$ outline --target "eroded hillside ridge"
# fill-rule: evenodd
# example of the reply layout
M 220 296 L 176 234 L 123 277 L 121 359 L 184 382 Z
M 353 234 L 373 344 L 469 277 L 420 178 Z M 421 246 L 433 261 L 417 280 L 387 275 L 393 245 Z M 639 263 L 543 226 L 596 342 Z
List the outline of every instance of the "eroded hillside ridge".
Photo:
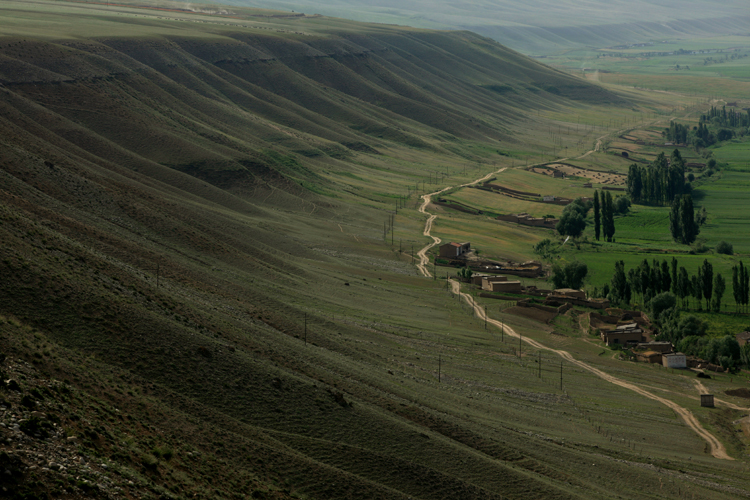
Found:
M 355 151 L 375 152 L 383 141 L 454 154 L 456 139 L 496 142 L 514 140 L 508 128 L 532 109 L 549 108 L 572 99 L 616 103 L 621 100 L 605 90 L 534 62 L 487 39 L 468 33 L 411 32 L 382 34 L 281 37 L 241 33 L 232 36 L 203 39 L 184 38 L 108 39 L 52 42 L 4 39 L 0 44 L 0 82 L 3 86 L 1 114 L 14 126 L 13 114 L 19 112 L 59 139 L 102 158 L 132 164 L 151 162 L 180 170 L 224 188 L 277 175 L 311 183 L 320 183 L 307 164 L 315 158 L 343 158 Z

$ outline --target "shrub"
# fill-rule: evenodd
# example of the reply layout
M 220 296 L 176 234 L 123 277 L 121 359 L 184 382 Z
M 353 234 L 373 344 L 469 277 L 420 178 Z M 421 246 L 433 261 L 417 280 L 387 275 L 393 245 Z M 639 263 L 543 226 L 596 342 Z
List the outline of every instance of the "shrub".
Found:
M 37 417 L 33 417 L 19 424 L 20 430 L 29 436 L 38 437 L 42 439 L 49 437 L 49 430 L 53 429 L 50 423 L 40 419 Z
M 733 255 L 733 245 L 724 241 L 722 241 L 717 244 L 715 249 L 716 253 L 728 255 Z

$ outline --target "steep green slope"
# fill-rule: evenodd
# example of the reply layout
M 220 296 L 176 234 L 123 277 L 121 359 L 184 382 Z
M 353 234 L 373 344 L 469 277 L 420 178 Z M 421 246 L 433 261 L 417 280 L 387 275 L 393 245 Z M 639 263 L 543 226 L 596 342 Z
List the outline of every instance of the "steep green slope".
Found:
M 592 430 L 589 398 L 608 399 L 612 429 L 636 427 L 693 482 L 705 473 L 718 480 L 695 482 L 694 489 L 706 498 L 719 498 L 746 485 L 734 467 L 700 456 L 703 444 L 667 410 L 645 400 L 636 405 L 606 383 L 570 369 L 570 387 L 586 384 L 580 400 L 557 388 L 557 379 L 532 377 L 510 347 L 483 329 L 438 282 L 417 277 L 408 255 L 383 242 L 383 226 L 397 202 L 428 176 L 487 173 L 522 141 L 532 110 L 583 106 L 582 101 L 618 106 L 626 102 L 598 87 L 548 69 L 476 35 L 384 28 L 305 17 L 293 31 L 280 22 L 52 2 L 43 4 L 3 4 L 0 45 L 0 343 L 3 377 L 19 384 L 3 384 L 0 462 L 13 480 L 11 495 L 44 497 L 291 498 L 644 498 L 641 481 L 656 485 L 662 479 L 640 451 Z M 417 246 L 422 218 L 401 214 L 398 236 Z M 651 498 L 678 497 L 682 490 L 669 484 Z M 53 434 L 48 441 L 28 421 Z M 44 36 L 32 35 L 39 25 L 48 26 Z M 593 475 L 589 464 L 603 462 Z

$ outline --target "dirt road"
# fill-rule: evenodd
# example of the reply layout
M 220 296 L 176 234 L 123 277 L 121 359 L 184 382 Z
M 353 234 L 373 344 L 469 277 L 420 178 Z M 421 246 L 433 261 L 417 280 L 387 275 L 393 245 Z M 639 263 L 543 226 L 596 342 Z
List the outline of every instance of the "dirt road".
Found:
M 741 407 L 733 403 L 722 400 L 718 398 L 714 397 L 714 402 L 727 407 L 737 410 L 746 411 L 750 411 L 750 408 Z M 700 380 L 694 379 L 693 382 L 698 390 L 699 394 L 711 394 L 711 393 Z
M 670 408 L 695 432 L 707 442 L 712 456 L 720 459 L 735 460 L 728 455 L 724 446 L 717 438 L 703 428 L 694 415 L 688 410 L 668 399 L 656 395 L 634 384 L 610 375 L 605 372 L 586 363 L 575 359 L 569 352 L 548 347 L 532 339 L 525 337 L 521 339 L 536 349 L 552 352 L 560 356 L 570 363 L 588 371 L 604 380 L 613 384 L 633 391 L 647 398 L 661 403 Z M 454 293 L 459 293 L 473 308 L 480 319 L 485 319 L 484 308 L 475 303 L 471 295 L 460 292 L 460 287 L 458 282 L 451 280 L 451 284 Z M 516 332 L 505 324 L 491 318 L 487 317 L 486 322 L 503 330 L 505 334 L 514 337 L 520 337 Z M 728 406 L 735 406 L 727 403 Z
M 555 353 L 574 365 L 586 370 L 606 381 L 618 386 L 631 390 L 647 398 L 658 402 L 670 408 L 697 434 L 707 442 L 711 455 L 718 459 L 735 460 L 728 455 L 724 446 L 717 438 L 703 428 L 692 412 L 672 401 L 654 394 L 634 384 L 610 375 L 605 372 L 586 363 L 575 359 L 569 352 L 548 347 L 532 339 L 524 336 L 523 341 L 538 349 Z M 425 210 L 433 196 L 452 188 L 448 187 L 430 194 L 423 195 L 424 203 L 420 206 L 419 211 L 428 215 L 423 234 L 432 238 L 433 242 L 419 251 L 420 262 L 417 266 L 420 272 L 427 277 L 433 277 L 427 268 L 429 260 L 426 254 L 429 250 L 440 243 L 441 239 L 431 235 L 432 224 L 438 215 L 430 214 Z M 450 280 L 452 288 L 454 293 L 459 293 L 475 311 L 479 318 L 485 319 L 484 308 L 474 302 L 473 298 L 468 294 L 460 292 L 460 286 L 458 282 Z M 502 330 L 505 334 L 515 337 L 521 336 L 510 327 L 494 319 L 487 317 L 486 322 Z M 504 168 L 469 183 L 461 185 L 461 187 L 478 183 L 487 179 L 496 173 L 503 172 Z
M 454 187 L 447 187 L 443 189 L 432 193 L 423 195 L 423 203 L 419 208 L 419 212 L 429 215 L 424 227 L 423 235 L 432 238 L 433 242 L 425 247 L 418 251 L 419 262 L 417 265 L 419 271 L 426 277 L 433 277 L 426 266 L 429 264 L 429 259 L 426 254 L 433 247 L 441 243 L 441 239 L 431 235 L 431 231 L 433 222 L 438 216 L 430 214 L 425 209 L 430 203 L 432 197 Z M 480 183 L 488 179 L 494 174 L 503 172 L 508 167 L 504 167 L 500 169 L 474 181 L 458 186 L 459 187 L 464 187 Z

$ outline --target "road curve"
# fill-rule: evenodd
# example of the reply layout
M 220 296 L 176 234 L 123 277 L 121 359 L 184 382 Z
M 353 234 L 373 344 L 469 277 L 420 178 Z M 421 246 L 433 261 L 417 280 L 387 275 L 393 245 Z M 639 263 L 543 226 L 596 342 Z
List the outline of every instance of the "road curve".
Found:
M 428 215 L 423 233 L 423 235 L 432 238 L 434 241 L 418 251 L 419 262 L 417 265 L 418 270 L 426 277 L 433 277 L 427 267 L 429 263 L 428 251 L 435 246 L 441 243 L 441 239 L 431 235 L 431 231 L 433 222 L 437 217 L 437 215 L 430 214 L 425 210 L 431 201 L 432 196 L 439 194 L 454 187 L 451 186 L 428 194 L 422 195 L 423 203 L 419 208 L 419 212 Z M 464 187 L 476 184 L 484 181 L 488 179 L 493 175 L 504 171 L 508 167 L 504 167 L 496 171 L 491 172 L 483 177 L 471 182 L 460 185 L 455 187 Z
M 575 359 L 569 352 L 548 347 L 532 339 L 526 337 L 522 339 L 528 344 L 538 349 L 555 353 L 567 361 L 579 367 L 588 371 L 604 380 L 613 384 L 633 391 L 647 398 L 661 403 L 670 408 L 697 434 L 706 441 L 712 456 L 718 459 L 735 460 L 728 455 L 725 447 L 716 437 L 704 429 L 693 413 L 672 401 L 654 394 L 634 384 L 610 375 L 605 372 L 586 363 Z M 426 208 L 434 195 L 444 192 L 453 187 L 447 187 L 441 190 L 421 196 L 424 201 L 418 210 L 422 213 L 428 215 L 423 234 L 432 238 L 433 242 L 421 249 L 418 253 L 420 259 L 417 267 L 422 274 L 427 277 L 433 277 L 427 268 L 429 260 L 426 254 L 432 248 L 440 243 L 441 239 L 431 235 L 432 224 L 438 215 L 427 213 Z M 454 280 L 450 280 L 453 292 L 461 295 L 474 310 L 479 318 L 486 319 L 487 323 L 495 326 L 511 336 L 520 337 L 513 329 L 498 321 L 485 316 L 484 308 L 477 304 L 469 294 L 460 292 L 460 284 Z M 494 174 L 502 172 L 505 167 L 472 182 L 457 186 L 462 187 L 475 184 L 484 181 Z
M 714 436 L 703 428 L 695 416 L 687 409 L 668 399 L 656 395 L 634 384 L 610 375 L 605 372 L 586 363 L 575 359 L 569 352 L 548 347 L 525 336 L 522 340 L 528 344 L 540 350 L 545 350 L 557 354 L 572 364 L 588 371 L 602 379 L 616 385 L 633 391 L 649 399 L 659 402 L 672 409 L 697 434 L 707 442 L 712 456 L 719 459 L 734 460 L 727 452 L 723 444 Z M 484 309 L 476 303 L 471 295 L 460 292 L 460 284 L 454 280 L 450 280 L 453 292 L 458 293 L 472 306 L 479 319 L 485 319 Z M 519 337 L 516 331 L 504 324 L 487 316 L 486 322 L 503 330 L 505 334 L 514 337 Z

